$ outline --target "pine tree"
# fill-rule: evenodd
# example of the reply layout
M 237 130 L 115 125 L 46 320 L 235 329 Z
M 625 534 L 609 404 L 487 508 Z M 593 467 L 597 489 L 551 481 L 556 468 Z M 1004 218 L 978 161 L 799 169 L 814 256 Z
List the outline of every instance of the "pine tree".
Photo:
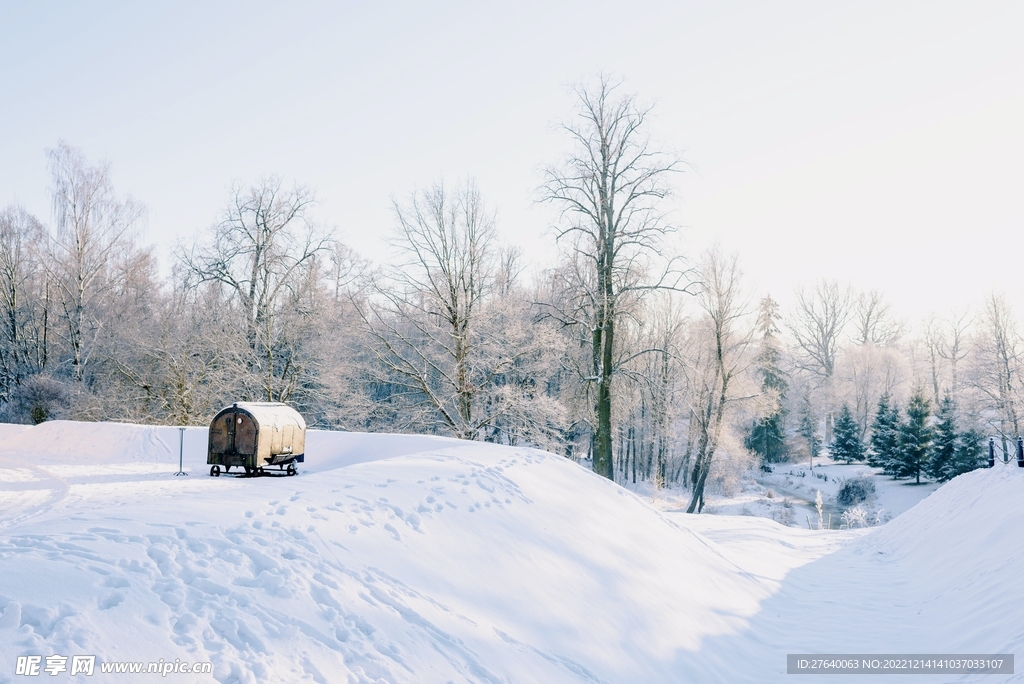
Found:
M 769 296 L 762 298 L 757 326 L 762 336 L 761 348 L 756 361 L 757 371 L 762 381 L 762 393 L 772 398 L 775 402 L 774 410 L 754 421 L 745 440 L 745 447 L 760 455 L 764 463 L 775 463 L 784 461 L 789 454 L 785 438 L 785 421 L 786 413 L 783 404 L 788 385 L 780 366 L 781 355 L 777 337 L 779 331 L 776 322 L 779 316 L 779 305 Z
M 940 420 L 936 426 L 931 456 L 928 466 L 928 474 L 940 481 L 947 481 L 959 475 L 984 466 L 984 458 L 982 444 L 983 436 L 973 429 L 961 432 L 956 429 L 955 406 L 950 398 L 946 397 L 941 404 L 938 416 Z
M 935 426 L 931 453 L 927 469 L 928 475 L 942 482 L 951 478 L 947 474 L 955 461 L 959 437 L 956 426 L 954 406 L 951 398 L 947 395 L 940 404 L 938 416 L 938 422 Z
M 957 446 L 952 463 L 946 469 L 943 473 L 944 479 L 950 479 L 964 473 L 987 466 L 987 459 L 983 447 L 984 436 L 976 430 L 970 429 L 958 434 Z
M 829 446 L 831 457 L 835 460 L 845 460 L 848 464 L 854 461 L 862 461 L 865 457 L 864 445 L 860 437 L 859 428 L 847 404 L 844 404 L 834 425 L 832 441 Z
M 934 433 L 928 423 L 931 413 L 929 399 L 918 389 L 911 398 L 907 406 L 906 419 L 899 432 L 900 438 L 900 447 L 892 469 L 895 477 L 914 477 L 919 485 L 921 471 L 928 465 Z
M 820 454 L 821 441 L 817 432 L 817 424 L 809 398 L 805 397 L 801 405 L 800 417 L 800 421 L 798 429 L 799 434 L 806 440 L 809 452 L 812 459 Z
M 872 428 L 872 434 L 870 440 L 870 451 L 868 455 L 868 463 L 875 467 L 881 467 L 885 469 L 886 474 L 893 475 L 889 467 L 898 454 L 900 445 L 899 434 L 901 421 L 898 406 L 892 403 L 890 398 L 887 394 L 880 397 Z

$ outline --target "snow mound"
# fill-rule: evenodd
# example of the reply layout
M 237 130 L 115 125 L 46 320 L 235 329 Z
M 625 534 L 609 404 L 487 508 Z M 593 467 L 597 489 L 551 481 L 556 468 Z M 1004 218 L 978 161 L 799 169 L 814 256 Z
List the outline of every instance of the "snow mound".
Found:
M 0 430 L 0 662 L 0 683 L 16 681 L 11 665 L 19 655 L 96 655 L 98 661 L 211 661 L 216 682 L 676 682 L 681 681 L 786 682 L 786 653 L 1012 653 L 1024 644 L 1024 599 L 1014 586 L 1024 569 L 1024 536 L 1016 529 L 1024 514 L 1024 470 L 1003 466 L 958 477 L 885 526 L 851 531 L 800 530 L 757 518 L 659 512 L 646 501 L 560 457 L 534 450 L 431 437 L 310 431 L 299 477 L 208 477 L 205 428 L 186 429 L 182 460 L 189 477 L 178 477 L 179 428 L 54 421 L 28 429 Z M 965 675 L 916 678 L 924 682 L 993 681 Z M 873 675 L 875 684 L 906 679 Z M 186 674 L 175 681 L 211 681 Z
M 0 446 L 8 457 L 19 457 L 26 460 L 41 463 L 86 464 L 104 464 L 138 462 L 169 462 L 178 458 L 179 446 L 179 432 L 177 428 L 114 423 L 90 423 L 56 420 L 46 422 L 26 430 L 9 433 L 0 431 Z M 201 431 L 205 440 L 206 429 L 190 428 L 190 432 L 197 436 Z
M 537 451 L 430 437 L 309 432 L 306 463 L 297 477 L 210 478 L 205 463 L 205 429 L 186 429 L 184 462 L 188 477 L 177 477 L 178 428 L 55 422 L 14 434 L 0 442 L 0 469 L 21 473 L 0 482 L 15 504 L 0 508 L 0 564 L 6 578 L 0 589 L 0 662 L 13 663 L 17 655 L 95 654 L 98 661 L 212 661 L 217 682 L 623 681 L 678 681 L 681 654 L 698 652 L 707 640 L 741 632 L 771 589 L 724 557 L 713 544 L 634 495 L 560 457 Z

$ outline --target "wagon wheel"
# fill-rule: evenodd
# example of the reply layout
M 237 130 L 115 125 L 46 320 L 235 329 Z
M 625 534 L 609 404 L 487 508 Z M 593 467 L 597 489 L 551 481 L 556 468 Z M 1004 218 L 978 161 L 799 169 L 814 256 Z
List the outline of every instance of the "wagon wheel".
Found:
M 288 476 L 293 476 L 297 474 L 297 470 L 295 464 L 293 463 L 289 463 L 287 467 L 287 471 L 286 471 Z
M 213 465 L 210 471 L 210 475 L 214 477 L 219 477 L 220 475 L 220 466 L 218 465 Z

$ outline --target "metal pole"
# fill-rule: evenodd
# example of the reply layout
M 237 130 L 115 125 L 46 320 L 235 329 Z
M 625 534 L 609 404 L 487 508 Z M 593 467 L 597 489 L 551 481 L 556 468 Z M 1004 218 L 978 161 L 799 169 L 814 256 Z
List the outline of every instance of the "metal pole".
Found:
M 994 438 L 990 437 L 989 444 L 989 468 L 993 468 L 995 464 L 994 445 Z
M 185 427 L 179 427 L 179 472 L 175 473 L 176 476 L 182 476 L 180 475 L 188 476 L 188 473 L 184 472 L 182 467 L 183 463 L 183 440 L 185 429 Z
M 1017 457 L 1018 467 L 1024 468 L 1024 439 L 1018 436 L 1017 445 Z

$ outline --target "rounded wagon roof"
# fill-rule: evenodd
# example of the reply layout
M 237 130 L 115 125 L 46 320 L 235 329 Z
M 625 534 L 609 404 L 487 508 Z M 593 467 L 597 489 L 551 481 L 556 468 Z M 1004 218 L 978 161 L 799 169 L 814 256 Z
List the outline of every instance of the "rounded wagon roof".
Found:
M 306 424 L 302 416 L 292 407 L 284 403 L 268 402 L 237 402 L 219 411 L 216 417 L 228 412 L 239 410 L 249 414 L 259 425 L 273 425 L 282 426 L 288 424 L 298 425 L 301 429 L 306 429 Z

